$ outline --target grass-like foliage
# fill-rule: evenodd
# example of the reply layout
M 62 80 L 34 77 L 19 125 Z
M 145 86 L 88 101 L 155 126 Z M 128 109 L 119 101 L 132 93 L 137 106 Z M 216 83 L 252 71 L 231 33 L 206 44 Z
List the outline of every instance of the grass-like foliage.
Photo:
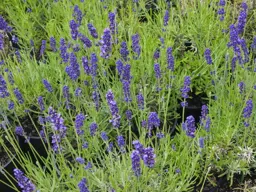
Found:
M 100 0 L 1 0 L 0 9 L 0 95 L 1 149 L 11 158 L 15 154 L 15 170 L 7 174 L 8 178 L 14 178 L 19 183 L 18 187 L 11 185 L 16 191 L 38 191 L 43 192 L 84 191 L 125 191 L 136 192 L 148 191 L 185 192 L 194 190 L 203 191 L 205 185 L 216 185 L 216 181 L 220 176 L 228 179 L 227 185 L 233 186 L 234 178 L 239 178 L 243 183 L 243 178 L 253 173 L 256 166 L 255 152 L 256 124 L 256 85 L 255 81 L 256 59 L 255 5 L 251 2 L 220 0 L 190 0 L 158 1 L 140 0 L 134 1 Z M 48 154 L 43 156 L 31 140 L 36 137 Z M 23 143 L 17 142 L 17 135 L 25 139 L 25 145 L 29 146 L 29 153 L 22 149 Z M 13 151 L 6 146 L 7 140 Z

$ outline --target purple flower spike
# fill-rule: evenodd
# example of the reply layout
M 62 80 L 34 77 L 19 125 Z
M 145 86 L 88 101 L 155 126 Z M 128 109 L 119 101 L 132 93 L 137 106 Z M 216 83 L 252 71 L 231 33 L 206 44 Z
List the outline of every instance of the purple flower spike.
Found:
M 242 9 L 240 12 L 238 19 L 238 22 L 236 27 L 237 29 L 238 34 L 242 34 L 244 32 L 244 28 L 247 20 L 247 5 L 244 1 L 241 5 Z
M 18 88 L 15 88 L 14 90 L 14 94 L 16 97 L 19 103 L 19 104 L 23 104 L 24 102 L 23 96 L 22 95 Z
M 168 24 L 170 15 L 168 10 L 166 10 L 164 17 L 164 26 L 167 26 Z
M 46 79 L 42 79 L 44 80 L 42 81 L 44 85 L 48 92 L 51 92 L 49 93 L 53 92 L 53 90 L 51 85 Z
M 76 40 L 78 36 L 78 24 L 73 20 L 71 20 L 70 23 L 71 36 L 73 40 Z
M 208 48 L 206 48 L 204 54 L 207 64 L 212 64 L 213 62 L 212 61 L 211 54 L 211 50 Z
M 46 40 L 42 40 L 42 42 L 40 50 L 40 56 L 41 58 L 44 54 L 46 47 Z
M 96 122 L 92 122 L 94 123 L 91 123 L 90 128 L 90 134 L 91 136 L 95 136 L 95 134 L 97 130 L 98 126 Z
M 24 136 L 24 131 L 22 127 L 21 126 L 17 126 L 15 129 L 15 131 L 16 135 L 23 136 Z
M 184 79 L 184 85 L 182 89 L 181 88 L 182 96 L 184 99 L 185 99 L 189 97 L 188 94 L 189 90 L 190 92 L 190 87 L 191 81 L 190 76 L 186 76 Z
M 108 14 L 110 24 L 109 27 L 111 31 L 111 34 L 114 35 L 118 33 L 117 28 L 116 17 L 115 13 L 110 12 L 109 15 Z
M 243 110 L 243 117 L 246 118 L 250 118 L 252 113 L 253 108 L 253 104 L 252 99 L 249 99 L 246 103 L 246 105 L 244 109 Z
M 187 117 L 185 123 L 183 123 L 183 128 L 186 132 L 187 136 L 194 138 L 195 136 L 196 127 L 195 126 L 195 120 L 193 116 L 191 115 Z
M 200 148 L 204 148 L 204 139 L 205 138 L 201 137 L 199 139 L 199 146 Z
M 112 120 L 109 121 L 112 123 L 112 124 L 114 128 L 118 128 L 120 126 L 120 122 L 121 116 L 120 117 L 119 112 L 117 104 L 115 100 L 114 101 L 114 96 L 111 90 L 110 89 L 106 95 L 106 97 L 110 110 L 110 111 L 112 115 Z
M 126 42 L 125 41 L 121 43 L 121 46 L 120 53 L 124 61 L 128 61 L 129 50 L 128 50 Z
M 151 130 L 155 127 L 159 127 L 160 125 L 160 120 L 156 112 L 150 112 L 149 116 L 148 117 L 148 124 L 149 134 L 149 138 L 151 135 Z
M 56 41 L 54 37 L 50 37 L 50 46 L 53 52 L 57 52 L 56 43 Z
M 144 148 L 144 153 L 142 157 L 145 165 L 150 168 L 154 167 L 155 163 L 156 154 L 155 156 L 154 151 L 154 149 L 150 147 L 146 147 L 148 148 Z
M 154 65 L 155 77 L 158 79 L 162 78 L 161 77 L 161 72 L 160 65 L 157 63 L 155 64 Z
M 69 58 L 69 53 L 67 53 L 67 49 L 68 49 L 64 39 L 62 37 L 60 40 L 60 55 L 62 59 L 63 62 L 66 63 L 68 62 Z
M 38 98 L 38 104 L 40 108 L 41 111 L 44 111 L 45 109 L 43 98 L 44 97 L 40 96 Z
M 132 36 L 132 49 L 135 54 L 136 54 L 135 59 L 139 58 L 139 57 L 141 53 L 141 48 L 139 43 L 140 39 L 139 34 L 136 34 Z
M 144 98 L 142 94 L 143 93 L 139 93 L 137 96 L 137 98 L 138 108 L 141 110 L 145 109 L 144 108 Z
M 84 134 L 84 131 L 80 129 L 83 127 L 85 119 L 85 116 L 81 113 L 77 115 L 75 121 L 75 126 L 77 134 L 80 135 Z
M 30 179 L 23 175 L 25 174 L 20 170 L 16 168 L 12 171 L 14 171 L 14 175 L 16 179 L 18 182 L 19 187 L 22 189 L 22 192 L 34 192 L 36 189 L 35 185 L 34 185 Z
M 88 23 L 87 26 L 90 33 L 93 38 L 97 39 L 98 38 L 98 34 L 95 27 L 92 25 L 94 24 Z
M 104 33 L 102 37 L 101 38 L 100 44 L 102 45 L 100 47 L 101 51 L 100 56 L 105 59 L 108 59 L 110 57 L 112 49 L 111 36 L 111 32 L 107 27 L 104 31 Z
M 133 150 L 130 157 L 131 157 L 132 164 L 132 168 L 136 177 L 139 177 L 141 174 L 141 170 L 140 159 L 140 155 L 139 151 L 135 150 Z
M 78 25 L 79 26 L 80 26 L 82 21 L 83 15 L 81 10 L 80 10 L 78 5 L 75 5 L 74 7 L 72 16 L 74 17 Z
M 108 139 L 107 133 L 105 132 L 101 132 L 101 137 L 103 141 L 107 141 Z
M 66 70 L 66 72 L 73 81 L 77 80 L 79 78 L 80 74 L 80 67 L 77 61 L 77 59 L 74 53 L 72 53 L 74 52 L 70 53 L 70 65 L 66 67 L 65 72 Z
M 0 76 L 0 98 L 4 98 L 9 97 L 10 94 L 9 93 L 7 88 L 7 84 L 5 80 L 1 74 Z
M 82 43 L 83 43 L 84 47 L 84 48 L 88 48 L 92 47 L 92 43 L 90 39 L 83 35 L 84 34 L 79 33 L 78 36 Z
M 84 164 L 85 162 L 85 160 L 81 157 L 77 157 L 76 159 L 76 163 L 77 162 L 80 164 Z
M 167 62 L 168 66 L 167 67 L 169 70 L 174 71 L 174 58 L 172 54 L 172 48 L 170 47 L 168 47 L 166 52 L 167 56 Z
M 84 71 L 88 76 L 91 72 L 91 71 L 88 60 L 87 56 L 83 56 L 82 59 L 82 63 L 84 70 Z
M 79 187 L 80 192 L 89 192 L 89 190 L 87 186 L 87 181 L 84 177 L 78 184 L 78 189 Z

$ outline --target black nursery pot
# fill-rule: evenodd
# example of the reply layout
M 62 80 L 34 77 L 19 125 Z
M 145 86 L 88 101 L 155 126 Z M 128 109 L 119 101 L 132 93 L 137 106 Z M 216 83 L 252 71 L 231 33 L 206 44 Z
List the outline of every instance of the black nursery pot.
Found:
M 29 141 L 27 141 L 26 137 L 18 135 L 19 140 L 19 144 L 23 152 L 29 154 L 33 162 L 40 161 L 38 162 L 43 163 L 40 159 L 40 157 L 46 158 L 48 154 L 47 153 L 47 149 L 48 144 L 44 142 L 44 140 L 40 137 L 33 136 L 29 137 Z M 31 148 L 33 145 L 34 150 Z
M 17 164 L 13 162 L 15 162 L 15 156 L 7 162 L 3 167 L 3 170 L 0 171 L 0 191 L 3 192 L 17 192 L 17 191 L 13 189 L 13 184 L 17 189 L 18 187 L 18 185 L 16 181 L 13 177 L 13 170 L 18 167 L 16 167 L 15 164 L 17 165 Z M 5 177 L 10 175 L 12 175 L 12 177 L 7 177 L 9 178 Z

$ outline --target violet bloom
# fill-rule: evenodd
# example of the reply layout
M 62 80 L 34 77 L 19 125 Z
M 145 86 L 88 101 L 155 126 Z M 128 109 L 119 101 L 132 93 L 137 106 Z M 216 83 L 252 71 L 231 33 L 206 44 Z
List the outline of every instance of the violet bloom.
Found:
M 121 60 L 118 60 L 116 63 L 116 68 L 118 72 L 118 76 L 119 74 L 121 77 L 123 70 L 123 64 Z
M 165 133 L 159 132 L 156 133 L 157 138 L 161 139 L 164 138 L 165 135 L 163 134 Z
M 174 58 L 172 54 L 172 48 L 170 47 L 168 47 L 166 52 L 167 58 L 167 64 L 168 64 L 167 68 L 172 71 L 174 71 Z
M 82 65 L 84 69 L 84 71 L 88 76 L 91 72 L 91 71 L 88 60 L 87 56 L 83 56 L 82 59 Z
M 107 27 L 104 31 L 104 33 L 101 38 L 100 43 L 101 44 L 100 49 L 101 49 L 100 56 L 105 59 L 108 59 L 110 56 L 112 49 L 111 37 L 111 33 L 109 29 Z
M 1 74 L 0 75 L 0 98 L 4 98 L 9 97 L 10 94 L 9 93 L 7 88 L 7 84 L 5 80 Z
M 73 20 L 71 20 L 70 23 L 71 36 L 73 40 L 76 40 L 78 36 L 78 24 Z
M 76 163 L 77 162 L 80 164 L 84 164 L 85 162 L 85 160 L 81 157 L 77 157 L 76 159 Z
M 22 190 L 22 192 L 34 192 L 36 189 L 35 185 L 34 185 L 30 179 L 23 175 L 25 174 L 20 170 L 16 168 L 13 170 L 14 174 L 14 175 L 17 181 L 19 186 Z
M 139 153 L 141 157 L 142 157 L 142 156 L 144 152 L 144 146 L 137 140 L 133 141 L 132 143 L 134 147 Z
M 181 88 L 182 96 L 185 100 L 186 99 L 190 96 L 188 96 L 188 92 L 190 92 L 190 87 L 191 81 L 190 76 L 185 76 L 184 80 L 184 84 L 183 88 Z
M 208 114 L 208 109 L 207 105 L 202 105 L 201 110 L 201 114 L 200 118 L 201 122 L 202 120 L 206 120 L 206 118 Z
M 105 132 L 101 132 L 101 137 L 103 141 L 107 141 L 108 139 L 107 133 Z
M 141 174 L 141 170 L 140 159 L 140 155 L 139 151 L 135 150 L 133 150 L 130 157 L 132 162 L 132 170 L 133 170 L 136 177 L 139 177 Z
M 120 136 L 117 136 L 117 142 L 120 149 L 121 153 L 125 153 L 125 140 L 123 136 L 122 135 L 118 135 Z
M 122 76 L 121 80 L 124 81 L 128 81 L 129 83 L 132 78 L 130 73 L 131 65 L 130 64 L 126 64 L 126 65 L 122 67 Z
M 97 90 L 95 91 L 93 91 L 92 96 L 93 102 L 94 100 L 95 107 L 98 112 L 99 108 L 99 102 L 100 96 Z
M 91 136 L 95 136 L 95 134 L 98 128 L 98 126 L 96 122 L 92 122 L 94 123 L 91 123 L 90 128 L 90 134 Z
M 148 148 L 144 148 L 144 152 L 142 158 L 144 162 L 145 165 L 150 168 L 154 167 L 155 163 L 156 154 L 155 156 L 154 151 L 154 149 L 150 147 L 146 147 Z
M 44 80 L 42 81 L 44 85 L 44 86 L 47 90 L 47 91 L 51 93 L 52 91 L 53 93 L 53 90 L 51 85 L 46 79 L 42 79 Z
M 130 110 L 126 110 L 126 112 L 125 112 L 127 120 L 130 121 L 132 120 L 132 111 Z
M 135 59 L 139 58 L 139 57 L 141 53 L 141 48 L 139 43 L 140 39 L 139 34 L 136 34 L 132 36 L 132 48 L 133 52 L 138 56 L 135 56 Z
M 64 120 L 61 116 L 61 115 L 56 112 L 52 107 L 49 107 L 48 114 L 49 115 L 48 118 L 51 124 L 52 128 L 52 129 L 56 131 L 52 137 L 52 143 L 53 151 L 56 152 L 60 151 L 63 149 L 60 147 L 61 139 L 64 138 L 66 135 L 66 131 L 67 129 L 65 125 L 64 124 Z
M 245 89 L 245 83 L 241 81 L 238 85 L 240 94 L 244 93 Z
M 0 16 L 0 30 L 7 32 L 9 32 L 9 34 L 12 30 L 12 29 L 1 15 Z
M 238 19 L 238 22 L 236 27 L 238 34 L 242 34 L 244 32 L 244 28 L 246 23 L 247 17 L 247 5 L 244 1 L 241 5 L 242 9 L 240 12 Z
M 199 146 L 200 148 L 204 148 L 204 139 L 205 138 L 201 137 L 199 139 Z
M 164 26 L 167 26 L 168 24 L 170 15 L 168 10 L 166 10 L 164 17 Z
M 43 98 L 42 96 L 39 96 L 37 102 L 38 100 L 38 104 L 40 108 L 41 112 L 45 110 L 45 108 Z
M 80 10 L 78 5 L 75 5 L 73 10 L 73 14 L 72 15 L 76 21 L 78 26 L 80 26 L 82 21 L 83 15 L 81 10 Z
M 112 151 L 114 147 L 113 142 L 109 142 L 107 149 L 108 152 L 112 152 Z
M 120 122 L 121 116 L 120 117 L 119 112 L 117 104 L 115 100 L 114 101 L 114 96 L 111 90 L 110 89 L 106 95 L 106 97 L 110 111 L 112 115 L 112 120 L 109 121 L 112 123 L 112 124 L 114 128 L 118 128 L 120 126 Z
M 220 0 L 219 2 L 219 6 L 225 6 L 226 3 L 225 0 Z
M 12 36 L 12 41 L 14 44 L 18 44 L 19 42 L 19 40 L 17 36 L 13 35 Z
M 156 49 L 155 53 L 154 51 L 154 56 L 153 56 L 155 60 L 159 59 L 160 55 L 160 49 Z
M 89 192 L 89 190 L 87 186 L 87 181 L 84 177 L 78 184 L 78 189 L 79 187 L 80 192 Z
M 224 20 L 225 13 L 225 9 L 223 8 L 219 8 L 217 13 L 219 13 L 217 14 L 221 17 L 219 17 L 221 22 L 222 21 Z
M 145 109 L 144 108 L 144 98 L 142 94 L 143 93 L 139 93 L 137 96 L 137 98 L 138 108 L 141 110 Z
M 211 50 L 208 48 L 206 48 L 204 54 L 207 64 L 212 64 L 213 62 L 212 61 L 211 54 Z
M 94 24 L 88 23 L 87 26 L 90 33 L 93 38 L 97 39 L 98 38 L 98 34 L 95 27 L 92 25 Z
M 40 55 L 39 55 L 41 58 L 44 54 L 46 47 L 46 40 L 42 40 L 42 42 L 40 50 Z
M 22 61 L 20 53 L 17 49 L 15 52 L 16 58 L 18 62 L 19 63 L 23 62 Z
M 228 43 L 228 47 L 232 47 L 231 46 L 233 47 L 234 54 L 235 52 L 236 58 L 237 56 L 240 61 L 241 57 L 241 53 L 239 45 L 240 45 L 240 39 L 238 35 L 238 32 L 235 26 L 234 25 L 230 25 L 230 42 Z
M 244 54 L 244 58 L 243 63 L 245 63 L 249 62 L 249 51 L 247 47 L 245 39 L 242 38 L 240 42 L 241 47 Z
M 252 99 L 249 99 L 246 103 L 246 105 L 244 109 L 243 110 L 243 117 L 246 118 L 250 118 L 252 113 L 253 107 L 253 103 Z
M 50 37 L 50 46 L 53 52 L 57 52 L 56 43 L 56 41 L 54 37 Z
M 148 117 L 148 130 L 149 128 L 148 136 L 151 137 L 151 132 L 154 127 L 159 127 L 160 125 L 160 120 L 156 112 L 150 112 L 149 116 Z
M 22 127 L 21 126 L 17 126 L 15 129 L 15 134 L 20 136 L 24 136 L 24 131 Z
M 82 90 L 79 86 L 78 88 L 76 88 L 75 92 L 75 96 L 78 97 L 80 97 L 82 94 Z
M 73 81 L 77 80 L 79 78 L 80 74 L 80 67 L 77 61 L 77 59 L 74 53 L 72 53 L 74 52 L 70 53 L 70 65 L 66 67 L 65 72 L 66 70 L 66 72 Z
M 23 96 L 22 95 L 18 88 L 15 88 L 14 90 L 14 94 L 17 99 L 19 103 L 19 104 L 23 104 L 24 102 Z
M 128 61 L 128 59 L 129 51 L 127 47 L 127 43 L 125 41 L 121 43 L 121 47 L 120 52 L 121 56 L 124 61 Z
M 115 13 L 110 12 L 108 16 L 110 25 L 109 26 L 110 30 L 112 35 L 114 35 L 118 33 L 117 28 L 116 17 Z
M 132 101 L 131 97 L 130 88 L 130 82 L 125 80 L 123 80 L 122 83 L 123 87 L 124 101 L 127 102 L 131 102 Z
M 83 35 L 84 34 L 79 33 L 79 35 L 78 36 L 82 43 L 83 43 L 84 47 L 84 48 L 88 48 L 92 47 L 92 43 L 90 39 Z
M 15 104 L 14 103 L 13 101 L 8 101 L 8 109 L 10 110 L 14 109 Z
M 97 66 L 98 59 L 96 54 L 94 53 L 92 53 L 91 56 L 91 73 L 92 77 L 96 77 L 97 76 L 97 72 L 98 64 Z
M 62 59 L 63 62 L 66 63 L 68 62 L 69 57 L 69 53 L 67 53 L 67 49 L 68 49 L 64 39 L 62 37 L 60 40 L 60 55 Z
M 73 52 L 78 52 L 80 49 L 80 45 L 78 44 L 77 44 L 73 45 L 72 49 L 73 47 Z
M 161 74 L 160 65 L 157 63 L 155 64 L 154 65 L 155 76 L 158 80 L 159 79 L 161 78 Z
M 77 134 L 80 135 L 84 134 L 84 131 L 80 129 L 83 127 L 85 119 L 85 116 L 81 113 L 77 115 L 75 121 L 75 126 Z
M 187 117 L 185 123 L 183 123 L 183 128 L 186 132 L 187 136 L 191 137 L 192 138 L 196 137 L 195 136 L 196 127 L 195 126 L 195 120 L 193 116 L 191 115 Z
M 4 35 L 2 34 L 0 34 L 0 50 L 4 50 Z

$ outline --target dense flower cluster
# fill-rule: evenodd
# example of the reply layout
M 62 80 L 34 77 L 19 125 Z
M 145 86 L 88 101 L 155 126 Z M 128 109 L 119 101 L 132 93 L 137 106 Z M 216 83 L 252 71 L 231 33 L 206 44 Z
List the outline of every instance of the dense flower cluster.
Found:
M 81 24 L 83 16 L 82 12 L 79 7 L 78 5 L 75 5 L 73 10 L 73 14 L 72 15 L 76 21 L 79 27 Z
M 49 93 L 53 92 L 53 90 L 51 84 L 45 79 L 42 80 L 42 81 L 44 85 L 48 92 L 51 92 Z
M 182 123 L 183 130 L 185 130 L 187 135 L 188 136 L 194 138 L 195 136 L 196 127 L 195 126 L 195 120 L 193 116 L 191 115 L 187 117 L 185 123 Z
M 94 24 L 88 23 L 87 26 L 90 33 L 93 38 L 97 39 L 98 38 L 98 34 L 95 27 L 92 25 Z
M 84 114 L 81 113 L 77 115 L 75 121 L 75 126 L 77 134 L 80 135 L 84 134 L 84 131 L 80 129 L 82 128 L 84 124 L 85 118 Z
M 141 53 L 141 47 L 139 43 L 140 39 L 140 38 L 139 34 L 136 34 L 132 36 L 132 48 L 133 52 L 137 55 L 133 58 L 135 59 L 139 58 L 139 57 Z
M 182 96 L 185 100 L 186 99 L 189 97 L 188 94 L 189 91 L 190 93 L 190 87 L 191 81 L 190 76 L 185 76 L 184 81 L 184 85 L 182 89 L 181 88 Z
M 76 55 L 72 52 L 70 54 L 70 65 L 66 67 L 65 72 L 66 70 L 66 72 L 73 81 L 74 79 L 74 81 L 78 79 L 80 75 L 80 67 L 77 61 Z
M 13 169 L 14 175 L 15 177 L 18 182 L 19 187 L 22 189 L 22 192 L 34 192 L 36 188 L 35 186 L 30 179 L 28 179 L 20 169 L 15 168 L 14 171 Z
M 1 74 L 0 77 L 0 98 L 5 98 L 9 96 L 10 95 L 7 89 L 7 85 L 5 80 Z
M 208 47 L 207 50 L 206 48 L 204 54 L 207 64 L 212 64 L 213 63 L 212 60 L 211 55 L 211 51 Z
M 124 40 L 121 44 L 120 55 L 121 53 L 122 58 L 124 61 L 128 61 L 128 59 L 129 51 L 127 47 L 127 44 Z
M 56 43 L 56 41 L 54 37 L 50 37 L 50 46 L 53 52 L 57 52 Z
M 90 124 L 90 134 L 91 136 L 95 136 L 95 134 L 97 130 L 98 126 L 96 122 L 94 122 Z
M 89 192 L 89 190 L 87 186 L 87 181 L 84 177 L 78 184 L 78 185 L 80 192 Z
M 100 56 L 105 59 L 108 59 L 110 57 L 112 49 L 111 36 L 111 32 L 107 27 L 104 31 L 104 33 L 101 38 L 100 43 L 101 44 L 100 49 L 101 49 Z
M 115 100 L 114 101 L 114 96 L 111 90 L 110 89 L 106 95 L 106 97 L 110 110 L 110 111 L 112 115 L 112 119 L 110 121 L 112 124 L 114 128 L 119 128 L 120 124 L 121 115 L 120 117 L 119 112 L 117 104 Z

